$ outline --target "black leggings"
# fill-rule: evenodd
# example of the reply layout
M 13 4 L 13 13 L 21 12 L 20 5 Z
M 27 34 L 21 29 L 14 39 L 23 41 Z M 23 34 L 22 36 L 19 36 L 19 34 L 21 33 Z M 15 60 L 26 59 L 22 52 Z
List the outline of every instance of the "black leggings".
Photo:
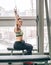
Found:
M 32 53 L 33 46 L 30 44 L 24 42 L 26 41 L 15 41 L 14 45 L 14 49 L 19 50 L 25 50 L 23 49 L 27 50 L 27 55 L 31 55 Z

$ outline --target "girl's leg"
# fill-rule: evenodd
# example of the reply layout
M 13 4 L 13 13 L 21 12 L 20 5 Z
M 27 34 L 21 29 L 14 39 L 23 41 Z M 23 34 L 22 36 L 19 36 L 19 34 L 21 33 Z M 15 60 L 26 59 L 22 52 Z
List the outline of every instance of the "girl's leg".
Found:
M 29 55 L 33 54 L 32 53 L 33 46 L 31 44 L 25 43 L 25 49 L 27 50 L 27 54 Z

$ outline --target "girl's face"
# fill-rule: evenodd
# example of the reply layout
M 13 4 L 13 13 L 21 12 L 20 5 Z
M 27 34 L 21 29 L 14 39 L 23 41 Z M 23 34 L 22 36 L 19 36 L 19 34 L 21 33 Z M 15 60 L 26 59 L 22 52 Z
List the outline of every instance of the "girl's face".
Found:
M 21 26 L 22 24 L 22 20 L 20 18 L 18 21 L 18 25 Z

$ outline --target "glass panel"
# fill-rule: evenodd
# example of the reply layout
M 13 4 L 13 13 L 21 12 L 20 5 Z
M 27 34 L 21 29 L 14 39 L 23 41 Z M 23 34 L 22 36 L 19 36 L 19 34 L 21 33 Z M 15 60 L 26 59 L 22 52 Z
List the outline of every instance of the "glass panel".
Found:
M 36 16 L 36 0 L 33 0 L 33 15 Z
M 44 28 L 44 52 L 49 52 L 49 44 L 48 35 L 47 24 L 45 19 Z
M 14 16 L 14 11 L 15 5 L 18 11 L 18 14 L 22 16 L 32 16 L 32 10 L 34 13 L 33 15 L 35 15 L 35 13 L 36 7 L 35 9 L 36 5 L 36 0 L 32 1 L 34 0 L 0 0 L 0 16 Z M 32 2 L 33 2 L 33 3 L 32 4 Z M 33 6 L 33 4 L 34 4 L 34 5 Z
M 8 46 L 12 46 L 13 48 L 13 45 L 16 39 L 15 38 L 14 27 L 0 27 L 0 50 L 4 49 L 2 50 L 7 49 Z M 23 39 L 24 39 L 26 43 L 32 44 L 34 49 L 38 49 L 37 38 L 36 32 L 37 34 L 36 30 L 36 26 L 30 26 L 32 27 L 28 26 L 23 26 L 22 28 L 24 35 L 23 34 Z M 47 27 L 45 25 L 44 30 L 44 52 L 49 52 L 49 47 L 48 40 L 48 36 Z
M 0 37 L 1 35 L 0 40 L 0 50 L 8 49 L 6 48 L 10 45 L 11 46 L 10 44 L 12 43 L 13 45 L 15 38 L 15 36 L 13 31 L 13 27 L 0 27 Z
M 1 41 L 0 46 L 0 50 L 3 49 L 7 49 L 8 46 L 12 46 L 14 44 L 15 40 L 15 38 L 14 27 L 0 27 L 0 43 Z M 36 26 L 30 26 L 32 27 L 29 26 L 25 26 L 27 27 L 22 27 L 23 32 L 24 34 L 23 39 L 24 39 L 26 43 L 28 43 L 32 44 L 34 48 L 37 48 L 37 44 L 36 33 Z M 3 46 L 4 46 L 4 47 L 3 48 Z M 1 47 L 2 47 L 2 48 L 1 49 Z
M 48 37 L 47 26 L 45 26 L 44 29 L 44 52 L 49 52 L 49 48 Z
M 36 26 L 33 26 L 29 27 L 31 26 L 28 27 L 27 25 L 26 30 L 26 42 L 32 44 L 34 49 L 35 49 L 39 48 L 37 46 L 37 39 L 36 30 Z

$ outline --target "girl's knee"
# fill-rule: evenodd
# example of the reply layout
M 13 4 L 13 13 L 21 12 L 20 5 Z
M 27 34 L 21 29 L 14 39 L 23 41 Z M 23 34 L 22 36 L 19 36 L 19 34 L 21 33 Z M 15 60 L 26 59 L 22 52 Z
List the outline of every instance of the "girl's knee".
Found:
M 30 47 L 32 51 L 33 47 L 33 46 L 31 45 Z

